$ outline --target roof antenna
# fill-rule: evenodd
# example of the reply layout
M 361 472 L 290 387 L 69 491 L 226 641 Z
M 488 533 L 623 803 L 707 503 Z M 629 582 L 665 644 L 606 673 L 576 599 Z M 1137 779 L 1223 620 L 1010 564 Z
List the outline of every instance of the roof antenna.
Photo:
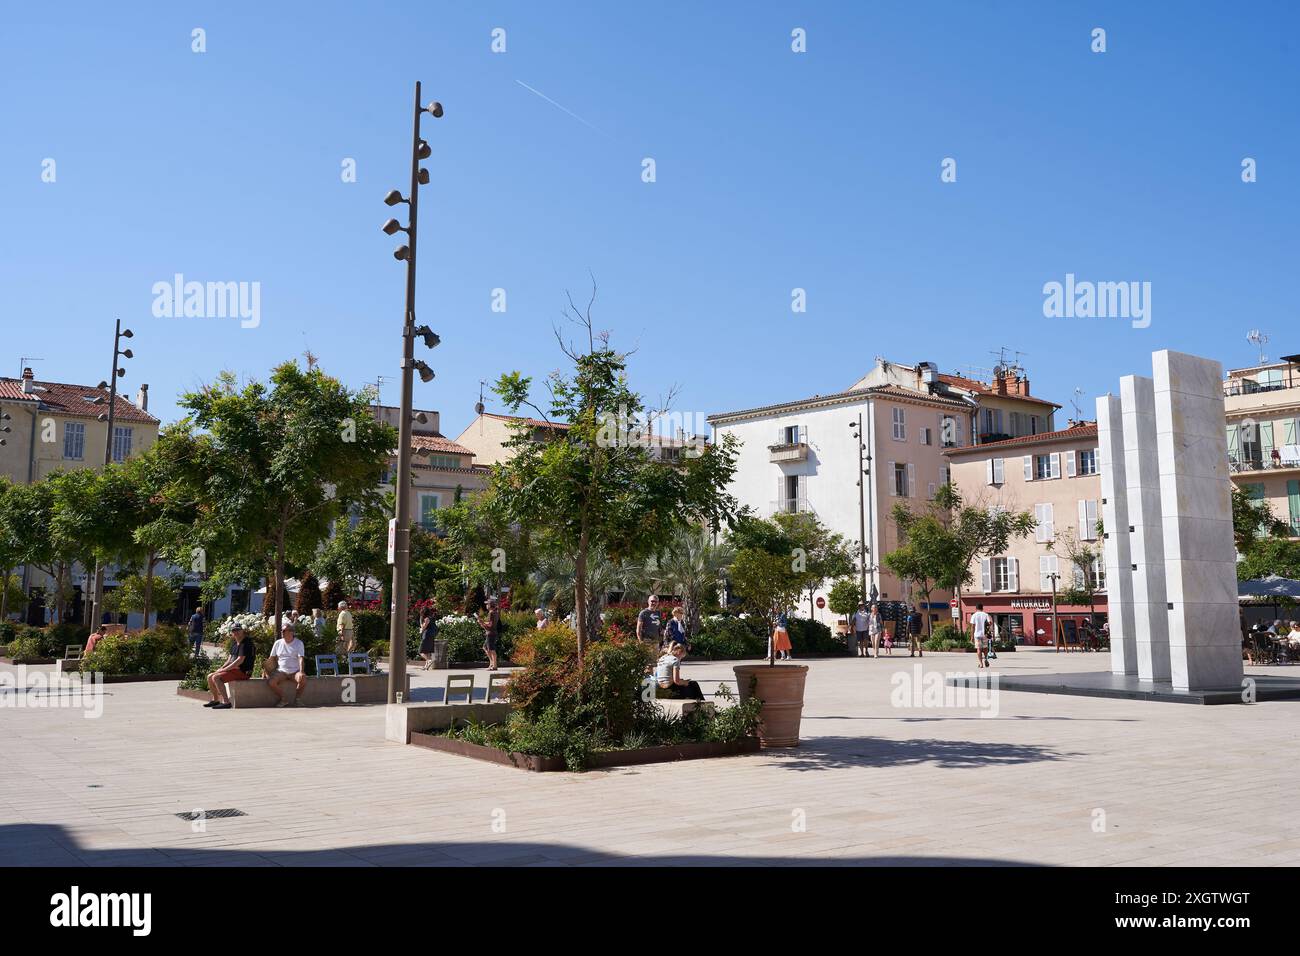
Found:
M 1248 342 L 1256 346 L 1259 350 L 1259 365 L 1264 365 L 1268 360 L 1263 347 L 1269 342 L 1269 335 L 1257 329 L 1254 329 L 1249 331 L 1246 337 Z
M 20 367 L 18 376 L 21 380 L 24 369 L 30 366 L 26 363 L 44 361 L 45 359 L 38 357 L 24 357 L 20 357 Z
M 1078 400 L 1084 393 L 1082 387 L 1075 387 L 1073 391 L 1073 396 L 1071 399 L 1071 404 L 1074 410 L 1076 421 L 1082 421 L 1082 415 L 1081 406 Z
M 483 400 L 484 396 L 484 388 L 486 385 L 486 381 L 480 379 L 480 390 L 479 399 L 475 406 L 475 411 L 477 415 L 482 415 L 485 409 L 485 405 Z

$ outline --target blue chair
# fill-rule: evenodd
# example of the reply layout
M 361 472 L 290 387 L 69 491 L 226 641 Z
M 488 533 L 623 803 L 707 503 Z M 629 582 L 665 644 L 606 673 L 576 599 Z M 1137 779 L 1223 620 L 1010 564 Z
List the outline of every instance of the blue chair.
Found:
M 338 662 L 337 655 L 333 654 L 315 655 L 315 672 L 317 677 L 330 676 L 338 676 Z
M 347 663 L 349 675 L 361 674 L 368 675 L 372 674 L 372 665 L 371 660 L 368 654 L 364 652 L 355 652 L 347 654 Z

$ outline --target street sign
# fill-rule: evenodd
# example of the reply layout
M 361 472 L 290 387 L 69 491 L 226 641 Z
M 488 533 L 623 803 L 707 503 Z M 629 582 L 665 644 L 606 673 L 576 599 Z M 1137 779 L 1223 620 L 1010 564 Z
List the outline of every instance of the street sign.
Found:
M 390 565 L 395 563 L 396 549 L 396 531 L 397 523 L 395 517 L 389 519 L 388 528 L 387 551 L 387 561 Z
M 949 603 L 950 608 L 956 609 L 960 607 L 957 598 L 952 598 Z
M 816 606 L 820 609 L 825 608 L 826 604 L 825 598 L 820 596 L 816 598 Z
M 960 620 L 960 611 L 958 599 L 954 597 L 949 603 L 951 610 L 951 617 L 955 620 Z

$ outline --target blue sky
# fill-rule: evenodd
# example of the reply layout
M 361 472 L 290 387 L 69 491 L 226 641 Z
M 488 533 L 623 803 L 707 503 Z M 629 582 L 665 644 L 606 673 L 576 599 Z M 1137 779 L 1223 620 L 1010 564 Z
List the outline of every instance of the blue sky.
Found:
M 446 106 L 444 119 L 426 122 L 432 183 L 422 191 L 418 316 L 441 334 L 434 383 L 416 386 L 416 404 L 443 412 L 443 431 L 454 436 L 470 420 L 480 381 L 517 368 L 540 378 L 561 362 L 552 331 L 568 289 L 583 299 L 597 277 L 596 323 L 632 349 L 633 384 L 652 397 L 677 384 L 681 411 L 704 414 L 845 389 L 881 354 L 897 361 L 933 360 L 946 372 L 989 367 L 999 346 L 1021 350 L 1035 391 L 1064 404 L 1082 387 L 1085 410 L 1123 374 L 1150 371 L 1150 351 L 1171 347 L 1246 366 L 1259 354 L 1244 338 L 1251 327 L 1271 332 L 1270 357 L 1297 352 L 1295 289 L 1300 169 L 1296 4 L 1052 3 L 424 3 L 220 3 L 7 5 L 0 17 L 0 89 L 5 107 L 0 165 L 0 374 L 16 375 L 21 355 L 40 357 L 38 378 L 92 383 L 106 376 L 113 318 L 120 317 L 136 332 L 125 390 L 149 381 L 155 413 L 175 418 L 174 396 L 228 369 L 253 377 L 310 347 L 325 368 L 356 387 L 385 374 L 384 401 L 396 403 L 404 268 L 392 259 L 382 194 L 406 186 L 413 81 Z M 1151 325 L 1142 330 L 1123 319 L 1044 319 L 1042 285 L 1065 277 L 1152 283 Z M 260 282 L 261 325 L 246 330 L 234 319 L 154 318 L 152 286 L 180 272 L 189 280 Z M 1258 182 L 1241 182 L 1242 158 L 1257 160 Z M 957 182 L 939 181 L 943 158 L 957 160 Z M 793 28 L 807 30 L 807 53 L 791 52 Z M 1090 51 L 1093 27 L 1106 29 L 1107 52 Z M 807 312 L 791 313 L 793 288 L 807 290 Z M 492 289 L 506 289 L 507 312 L 491 312 Z M 655 159 L 657 182 L 641 182 L 642 158 Z M 341 181 L 343 159 L 356 159 L 357 183 Z M 193 28 L 206 30 L 206 53 L 191 52 Z M 506 30 L 506 53 L 490 51 L 495 27 Z M 41 182 L 44 159 L 56 160 L 56 182 Z

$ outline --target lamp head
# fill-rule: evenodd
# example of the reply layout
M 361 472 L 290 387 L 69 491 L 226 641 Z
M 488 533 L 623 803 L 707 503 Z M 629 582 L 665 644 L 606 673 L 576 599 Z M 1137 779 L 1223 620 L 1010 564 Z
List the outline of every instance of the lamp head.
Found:
M 417 157 L 422 160 L 431 157 L 431 148 L 426 140 L 421 139 L 417 147 Z
M 124 350 L 120 353 L 124 358 L 129 359 L 133 359 L 133 351 L 129 348 Z
M 428 169 L 424 168 L 421 168 L 418 173 L 418 182 L 422 185 L 427 185 L 430 180 L 430 175 Z
M 418 372 L 422 382 L 427 383 L 433 380 L 435 376 L 434 372 L 425 362 L 417 360 L 414 367 Z
M 383 199 L 386 205 L 392 206 L 406 201 L 402 196 L 398 190 L 390 190 Z
M 425 109 L 430 114 L 435 118 L 441 118 L 444 114 L 443 106 L 439 101 L 431 101 Z
M 390 218 L 381 227 L 383 232 L 389 235 L 393 235 L 402 228 L 399 222 L 394 218 Z
M 400 245 L 393 253 L 394 257 L 398 260 L 407 260 L 410 254 L 410 250 L 408 246 L 404 245 Z
M 121 330 L 121 337 L 126 338 L 133 338 L 133 332 L 129 328 Z

